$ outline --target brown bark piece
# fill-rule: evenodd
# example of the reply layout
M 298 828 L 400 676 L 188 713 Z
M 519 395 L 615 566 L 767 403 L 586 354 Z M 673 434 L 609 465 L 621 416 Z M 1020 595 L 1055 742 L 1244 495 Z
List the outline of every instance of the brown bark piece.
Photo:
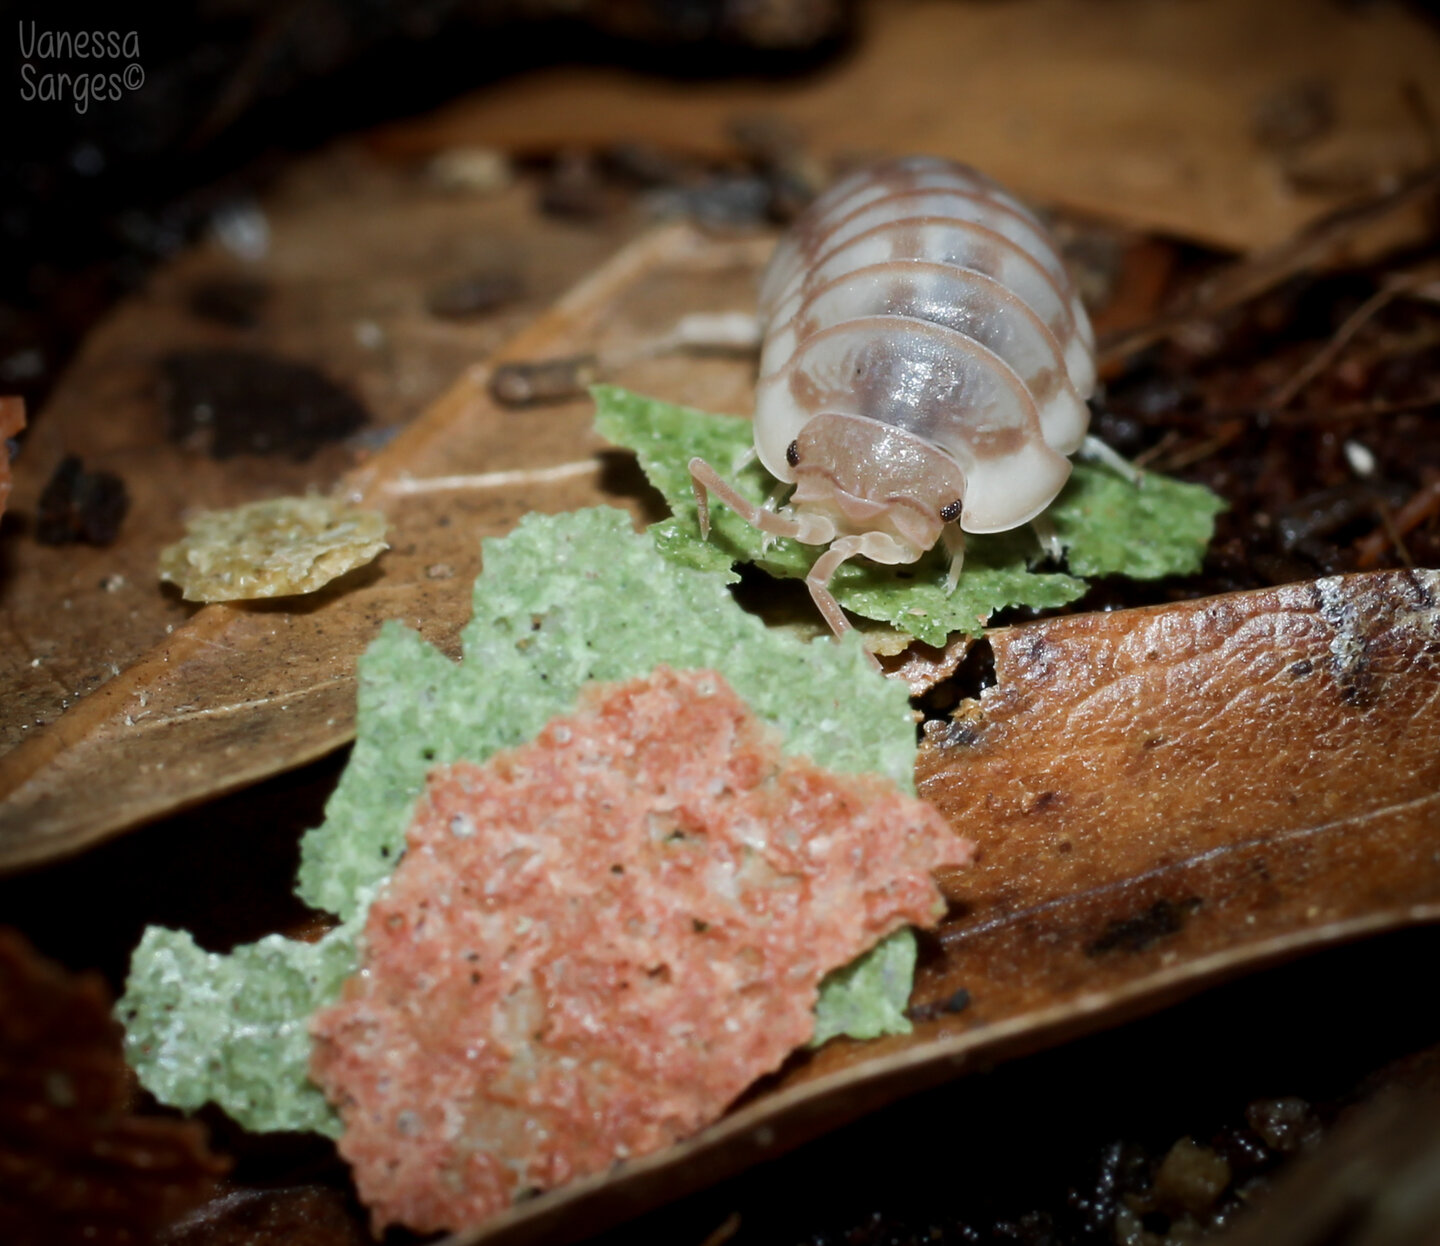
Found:
M 206 1198 L 229 1163 L 210 1153 L 202 1125 L 165 1118 L 144 1118 L 130 1113 L 130 1076 L 121 1051 L 121 1028 L 111 1015 L 108 994 L 98 975 L 74 976 L 38 956 L 17 932 L 0 928 L 0 1238 L 10 1246 L 65 1246 L 82 1243 L 111 1246 L 145 1241 L 177 1215 Z
M 852 52 L 798 83 L 670 82 L 612 68 L 544 70 L 474 94 L 423 120 L 392 127 L 379 138 L 387 150 L 416 154 L 470 143 L 544 152 L 625 138 L 707 155 L 734 155 L 733 121 L 766 113 L 797 129 L 817 158 L 924 152 L 969 161 L 1024 195 L 1136 228 L 1241 251 L 1275 245 L 1330 208 L 1377 191 L 1435 157 L 1414 102 L 1440 116 L 1440 33 L 1419 14 L 1395 5 L 1348 11 L 1303 0 L 1213 0 L 1205 5 L 1037 0 L 996 5 L 954 4 L 944 0 L 891 1 L 864 6 L 861 38 Z M 1276 110 L 1321 100 L 1314 124 L 1274 142 L 1267 124 Z
M 17 435 L 25 426 L 24 400 L 13 396 L 0 396 L 0 516 L 3 516 L 12 485 L 10 460 L 6 440 Z

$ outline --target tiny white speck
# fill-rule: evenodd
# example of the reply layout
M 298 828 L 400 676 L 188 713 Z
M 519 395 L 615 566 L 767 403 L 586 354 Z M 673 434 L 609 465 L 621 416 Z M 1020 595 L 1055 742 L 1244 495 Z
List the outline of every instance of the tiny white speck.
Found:
M 1350 466 L 1357 476 L 1368 478 L 1375 473 L 1377 466 L 1376 458 L 1372 451 L 1362 443 L 1352 439 L 1343 443 L 1343 451 Z
M 210 223 L 212 234 L 219 243 L 239 259 L 254 262 L 264 258 L 269 249 L 270 233 L 268 219 L 262 208 L 254 200 L 244 199 L 224 204 L 213 213 Z

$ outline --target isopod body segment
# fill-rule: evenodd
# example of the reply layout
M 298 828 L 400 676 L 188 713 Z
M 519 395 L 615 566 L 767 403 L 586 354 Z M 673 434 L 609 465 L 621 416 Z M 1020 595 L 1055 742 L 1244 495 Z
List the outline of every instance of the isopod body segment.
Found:
M 842 179 L 816 200 L 780 241 L 762 281 L 759 310 L 765 326 L 754 420 L 756 453 L 767 471 L 795 490 L 778 510 L 750 505 L 703 459 L 690 463 L 704 526 L 708 524 L 707 491 L 713 491 L 763 531 L 829 547 L 808 577 L 813 598 L 837 634 L 849 626 L 827 586 L 839 563 L 858 554 L 886 564 L 912 562 L 941 539 L 952 553 L 951 588 L 963 554 L 963 533 L 996 532 L 1026 524 L 1049 505 L 1069 477 L 1069 457 L 1085 439 L 1095 371 L 1092 327 L 1053 242 L 1035 215 L 997 184 L 966 166 L 935 158 L 911 157 L 874 164 Z

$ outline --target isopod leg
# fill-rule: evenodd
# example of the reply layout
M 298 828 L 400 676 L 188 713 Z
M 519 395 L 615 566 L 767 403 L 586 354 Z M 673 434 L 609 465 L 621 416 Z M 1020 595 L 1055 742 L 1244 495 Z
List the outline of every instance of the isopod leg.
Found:
M 806 544 L 825 544 L 834 538 L 834 526 L 828 519 L 810 514 L 795 518 L 780 515 L 750 502 L 742 496 L 703 459 L 696 457 L 691 459 L 688 465 L 697 502 L 698 517 L 702 535 L 708 538 L 709 528 L 708 492 L 713 492 L 751 526 L 764 533 L 794 539 Z
M 955 521 L 946 524 L 942 532 L 942 540 L 949 558 L 949 567 L 947 575 L 945 591 L 947 595 L 952 594 L 957 586 L 964 565 L 965 549 L 965 539 L 963 531 Z
M 689 467 L 697 508 L 697 521 L 703 540 L 708 540 L 710 524 L 708 492 L 713 479 L 715 488 L 721 483 L 718 477 L 705 461 L 697 457 L 690 460 Z
M 1043 512 L 1031 521 L 1031 526 L 1044 554 L 1054 562 L 1059 562 L 1063 556 L 1064 548 L 1053 521 L 1047 512 Z
M 1077 451 L 1077 457 L 1106 466 L 1133 485 L 1139 486 L 1143 481 L 1143 471 L 1093 434 L 1087 434 Z
M 828 586 L 839 566 L 847 559 L 862 551 L 863 538 L 851 536 L 835 541 L 812 567 L 806 578 L 807 587 L 816 606 L 838 639 L 853 628 Z M 876 657 L 867 651 L 869 662 L 877 671 L 882 669 Z
M 779 481 L 771 490 L 763 504 L 763 510 L 772 514 L 776 513 L 786 500 L 794 486 L 791 482 Z M 762 553 L 767 551 L 774 543 L 777 538 L 774 533 L 762 530 Z
M 776 513 L 786 500 L 790 492 L 795 487 L 793 483 L 780 480 L 770 491 L 763 505 L 763 509 L 772 513 Z

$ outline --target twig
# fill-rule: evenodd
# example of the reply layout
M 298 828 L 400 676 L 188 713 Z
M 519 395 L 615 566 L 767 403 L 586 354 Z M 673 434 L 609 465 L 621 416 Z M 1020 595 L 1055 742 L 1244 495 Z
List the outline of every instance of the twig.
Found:
M 1440 408 L 1440 389 L 1414 397 L 1398 400 L 1368 400 L 1325 408 L 1276 411 L 1270 417 L 1272 424 L 1284 426 L 1301 426 L 1317 423 L 1359 422 L 1385 416 Z M 1116 416 L 1143 420 L 1148 423 L 1176 426 L 1203 427 L 1225 423 L 1232 420 L 1253 421 L 1263 413 L 1261 407 L 1233 408 L 1211 408 L 1195 411 L 1146 412 L 1143 416 L 1115 405 L 1109 409 Z M 1137 456 L 1137 460 L 1143 467 L 1154 461 L 1154 447 L 1148 455 Z
M 1324 422 L 1335 423 L 1366 420 L 1384 416 L 1407 413 L 1440 406 L 1440 389 L 1414 398 L 1393 401 L 1371 400 L 1306 411 L 1284 411 L 1275 413 L 1274 422 L 1284 425 L 1299 425 Z
M 1150 324 L 1102 342 L 1098 354 L 1102 365 L 1125 357 L 1171 335 L 1193 320 L 1213 318 L 1277 287 L 1290 278 L 1318 265 L 1348 238 L 1368 226 L 1433 196 L 1440 188 L 1440 161 L 1421 169 L 1384 194 L 1342 208 L 1315 221 L 1282 244 L 1228 266 L 1198 286 L 1177 310 L 1162 316 Z
M 1400 295 L 1400 290 L 1388 285 L 1383 286 L 1363 302 L 1343 323 L 1331 338 L 1286 381 L 1275 387 L 1266 404 L 1274 410 L 1284 409 L 1313 380 L 1331 366 L 1358 331 L 1383 308 Z
M 1436 476 L 1414 493 L 1399 510 L 1392 514 L 1383 505 L 1380 510 L 1383 531 L 1372 533 L 1356 544 L 1356 565 L 1360 570 L 1371 569 L 1379 564 L 1387 546 L 1393 546 L 1406 567 L 1413 564 L 1403 538 L 1440 513 L 1440 476 Z
M 731 1214 L 704 1239 L 701 1246 L 721 1246 L 735 1236 L 741 1225 L 741 1214 L 737 1211 Z
M 1382 529 L 1395 550 L 1403 566 L 1413 569 L 1414 563 L 1389 507 L 1381 500 L 1377 499 L 1376 506 Z
M 1284 408 L 1313 380 L 1331 366 L 1360 329 L 1392 301 L 1426 287 L 1436 276 L 1434 265 L 1422 269 L 1388 276 L 1381 282 L 1381 287 L 1346 319 L 1328 342 L 1289 379 L 1274 390 L 1267 403 L 1270 407 L 1277 410 Z
M 1180 434 L 1173 428 L 1169 428 L 1158 442 L 1137 454 L 1133 461 L 1135 466 L 1143 469 L 1153 467 L 1154 463 L 1162 459 L 1180 440 Z
M 599 459 L 593 458 L 549 467 L 423 478 L 402 476 L 382 484 L 383 490 L 388 493 L 408 496 L 436 492 L 477 490 L 529 484 L 549 483 L 598 472 L 602 465 Z
M 1179 448 L 1162 459 L 1157 457 L 1157 470 L 1172 472 L 1184 468 L 1209 457 L 1237 439 L 1245 429 L 1242 420 L 1233 420 L 1221 426 L 1212 437 L 1191 446 Z

